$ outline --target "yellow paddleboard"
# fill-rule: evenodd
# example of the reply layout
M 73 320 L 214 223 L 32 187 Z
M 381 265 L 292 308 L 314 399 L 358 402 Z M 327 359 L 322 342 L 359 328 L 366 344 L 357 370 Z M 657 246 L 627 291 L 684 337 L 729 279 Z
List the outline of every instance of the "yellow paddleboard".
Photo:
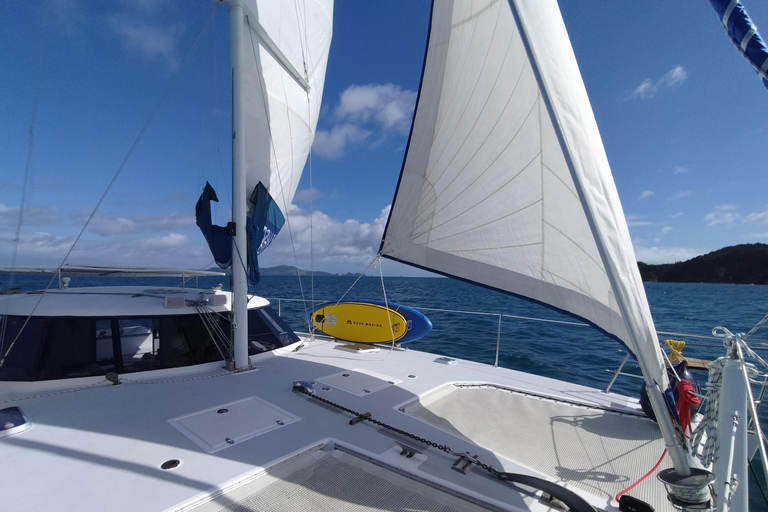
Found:
M 362 343 L 381 343 L 396 342 L 404 336 L 408 329 L 408 321 L 398 312 L 381 305 L 359 302 L 342 302 L 337 304 L 327 304 L 316 309 L 311 314 L 311 321 L 316 328 L 324 334 L 340 339 Z

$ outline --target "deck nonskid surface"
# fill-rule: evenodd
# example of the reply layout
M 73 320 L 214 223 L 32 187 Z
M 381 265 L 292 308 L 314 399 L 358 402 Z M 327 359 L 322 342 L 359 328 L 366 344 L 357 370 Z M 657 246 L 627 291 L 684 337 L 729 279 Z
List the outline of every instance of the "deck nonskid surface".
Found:
M 19 405 L 35 427 L 19 435 L 0 440 L 0 459 L 11 462 L 0 467 L 5 502 L 27 510 L 51 510 L 50 495 L 59 496 L 59 509 L 101 510 L 106 502 L 115 510 L 172 510 L 181 504 L 190 504 L 215 489 L 238 482 L 287 457 L 323 443 L 339 443 L 365 455 L 450 487 L 468 489 L 471 494 L 515 507 L 538 507 L 534 499 L 520 495 L 477 469 L 465 476 L 449 468 L 455 459 L 437 450 L 424 448 L 423 455 L 410 460 L 399 456 L 398 442 L 369 423 L 349 426 L 350 415 L 338 412 L 291 391 L 293 381 L 312 381 L 317 394 L 351 409 L 371 413 L 374 418 L 461 452 L 474 449 L 482 461 L 509 472 L 542 472 L 562 481 L 570 481 L 598 496 L 594 503 L 606 505 L 606 488 L 594 489 L 593 479 L 600 472 L 622 475 L 614 483 L 618 487 L 649 470 L 644 459 L 588 460 L 581 464 L 573 464 L 590 445 L 578 443 L 601 443 L 603 420 L 589 418 L 593 413 L 569 406 L 579 418 L 577 426 L 557 408 L 550 411 L 533 406 L 524 411 L 522 404 L 489 403 L 482 424 L 512 422 L 502 447 L 477 434 L 468 418 L 458 420 L 446 412 L 446 425 L 398 410 L 422 396 L 455 382 L 486 383 L 572 400 L 590 401 L 603 407 L 635 408 L 626 398 L 551 379 L 464 361 L 451 365 L 440 364 L 434 354 L 383 349 L 375 354 L 356 354 L 338 350 L 338 344 L 316 340 L 297 351 L 254 358 L 255 370 L 231 375 L 214 366 L 195 373 L 168 376 L 159 371 L 152 379 L 136 374 L 125 374 L 122 386 L 97 385 L 76 392 L 49 394 L 38 384 L 27 394 L 38 398 L 23 399 L 23 390 L 0 395 L 0 407 Z M 212 423 L 206 435 L 233 440 L 225 447 L 209 455 L 168 421 L 249 398 L 254 396 L 298 418 L 293 422 L 240 441 L 231 435 L 226 422 Z M 537 441 L 549 445 L 545 464 L 508 448 L 517 445 L 514 422 L 540 414 Z M 603 449 L 607 455 L 644 451 L 656 453 L 652 424 L 639 438 L 615 439 L 616 447 Z M 168 459 L 179 459 L 182 463 L 171 471 L 158 467 Z M 35 492 L 41 481 L 50 492 Z M 337 384 L 348 378 L 354 380 L 347 386 Z M 462 402 L 455 402 L 460 410 L 468 410 Z M 497 450 L 503 458 L 496 457 L 490 450 Z M 551 471 L 553 461 L 561 470 Z

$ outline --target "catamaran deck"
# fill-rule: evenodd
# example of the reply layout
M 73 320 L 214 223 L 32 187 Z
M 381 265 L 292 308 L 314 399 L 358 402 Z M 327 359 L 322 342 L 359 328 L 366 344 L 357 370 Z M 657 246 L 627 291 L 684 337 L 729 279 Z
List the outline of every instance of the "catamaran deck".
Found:
M 140 374 L 123 374 L 121 386 L 94 377 L 57 382 L 3 383 L 0 408 L 19 406 L 34 426 L 25 432 L 0 439 L 0 479 L 4 506 L 31 511 L 59 509 L 102 510 L 107 503 L 111 510 L 200 509 L 213 510 L 363 509 L 472 510 L 479 505 L 501 509 L 548 510 L 534 493 L 522 493 L 477 467 L 465 475 L 450 468 L 457 458 L 366 422 L 349 426 L 351 416 L 292 391 L 293 381 L 310 381 L 319 396 L 461 453 L 467 451 L 498 470 L 536 475 L 567 484 L 598 508 L 605 508 L 611 497 L 640 478 L 656 463 L 664 448 L 655 424 L 638 415 L 635 400 L 564 382 L 467 361 L 453 361 L 417 351 L 380 349 L 377 353 L 351 353 L 340 344 L 317 339 L 292 352 L 294 346 L 251 358 L 255 370 L 230 375 L 219 363 Z M 629 493 L 652 504 L 656 510 L 671 510 L 654 475 Z M 172 469 L 161 469 L 165 461 L 178 460 Z

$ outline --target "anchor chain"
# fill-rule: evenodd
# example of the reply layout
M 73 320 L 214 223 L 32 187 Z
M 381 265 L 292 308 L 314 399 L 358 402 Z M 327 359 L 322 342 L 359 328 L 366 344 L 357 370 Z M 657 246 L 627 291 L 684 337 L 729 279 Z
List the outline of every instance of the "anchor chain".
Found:
M 353 425 L 362 421 L 366 421 L 428 446 L 435 448 L 450 455 L 460 457 L 464 459 L 472 464 L 477 465 L 498 478 L 502 478 L 503 473 L 497 470 L 490 465 L 481 462 L 476 456 L 472 457 L 467 453 L 456 452 L 449 447 L 429 440 L 383 422 L 374 418 L 368 413 L 360 413 L 354 410 L 321 397 L 314 393 L 310 386 L 304 383 L 296 382 L 293 386 L 293 391 L 304 395 L 317 401 L 353 415 L 354 417 L 349 423 Z
M 372 417 L 370 413 L 361 413 L 316 395 L 311 383 L 304 381 L 293 382 L 292 392 L 302 394 L 324 404 L 355 416 L 348 424 L 352 425 L 366 421 L 428 446 L 435 448 L 448 454 L 460 458 L 453 466 L 456 470 L 466 474 L 473 465 L 477 465 L 500 480 L 514 484 L 520 484 L 538 489 L 543 492 L 541 501 L 548 503 L 559 502 L 572 512 L 596 512 L 596 509 L 585 500 L 575 493 L 558 484 L 536 477 L 528 475 L 503 472 L 497 470 L 490 465 L 481 462 L 476 455 L 471 456 L 469 452 L 462 453 L 456 452 L 449 447 L 429 440 L 385 423 Z

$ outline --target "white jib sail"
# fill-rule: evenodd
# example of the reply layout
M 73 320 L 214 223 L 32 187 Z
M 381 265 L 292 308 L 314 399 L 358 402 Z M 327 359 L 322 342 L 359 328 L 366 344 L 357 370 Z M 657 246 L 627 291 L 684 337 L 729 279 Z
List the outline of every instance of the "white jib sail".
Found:
M 249 197 L 257 183 L 262 182 L 285 215 L 296 191 L 315 133 L 323 91 L 324 80 L 332 33 L 333 0 L 264 1 L 250 0 L 236 0 L 243 6 L 247 21 L 242 51 L 244 55 L 243 83 L 246 149 L 246 190 L 238 191 Z
M 537 300 L 583 318 L 623 341 L 644 363 L 646 373 L 665 389 L 667 381 L 662 358 L 623 212 L 591 107 L 556 0 L 514 0 L 522 32 L 507 0 L 434 2 L 432 25 L 420 94 L 407 154 L 381 249 L 383 256 Z

